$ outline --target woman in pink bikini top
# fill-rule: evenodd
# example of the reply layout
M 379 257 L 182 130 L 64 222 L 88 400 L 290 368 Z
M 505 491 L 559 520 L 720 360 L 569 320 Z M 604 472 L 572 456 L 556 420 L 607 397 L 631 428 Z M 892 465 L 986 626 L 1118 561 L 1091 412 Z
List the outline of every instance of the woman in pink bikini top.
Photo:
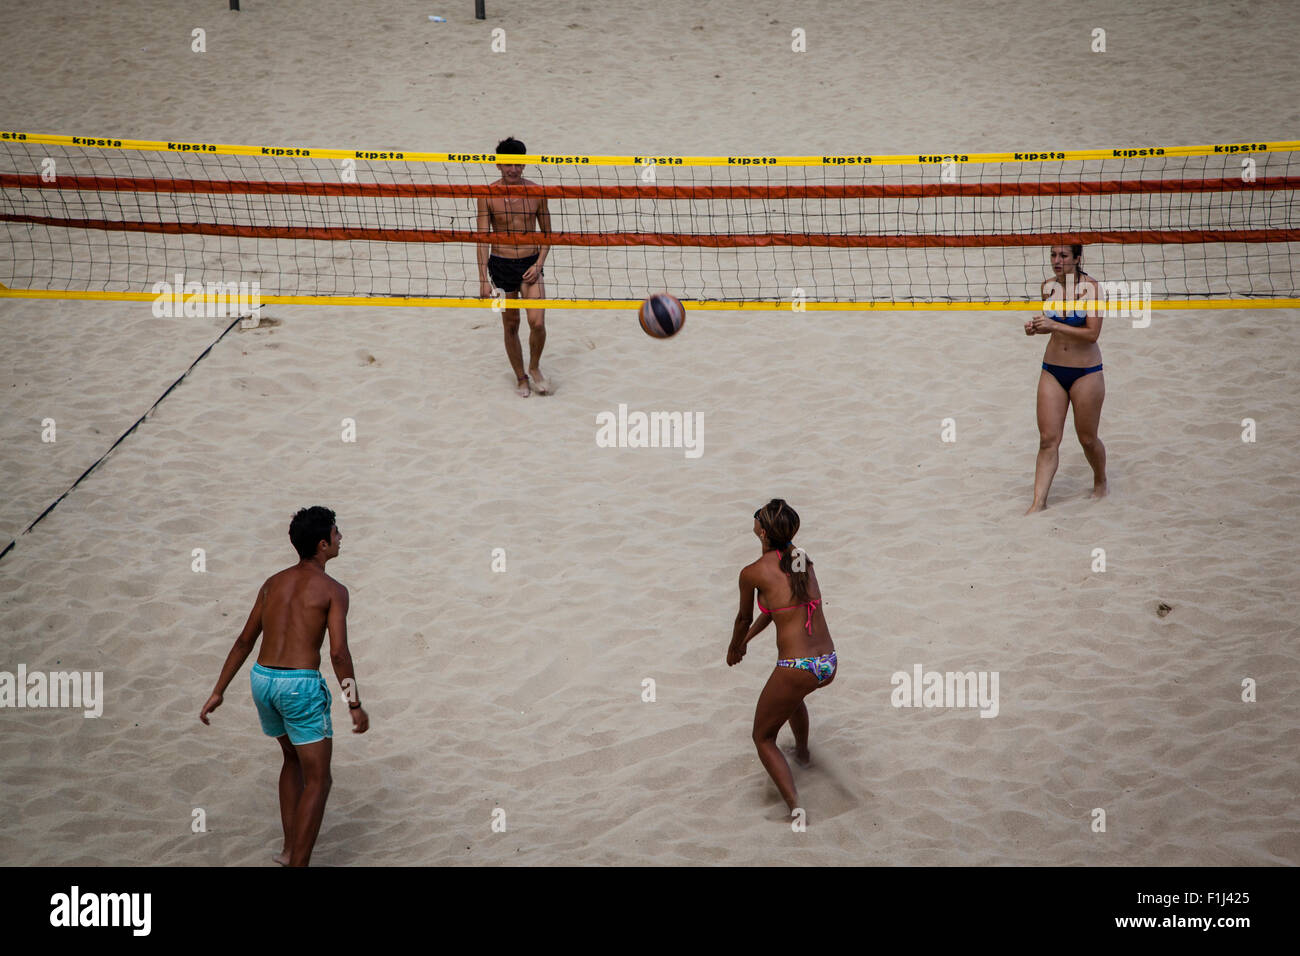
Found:
M 726 659 L 730 667 L 742 661 L 748 642 L 775 620 L 777 624 L 778 661 L 760 695 L 754 719 L 753 738 L 759 756 L 792 811 L 797 805 L 797 793 L 788 763 L 776 743 L 777 733 L 788 722 L 795 738 L 797 760 L 806 764 L 810 758 L 808 747 L 808 715 L 804 697 L 835 679 L 838 661 L 821 606 L 822 599 L 810 558 L 791 541 L 801 525 L 797 514 L 783 499 L 774 499 L 754 513 L 753 533 L 759 538 L 763 549 L 760 558 L 743 569 L 740 576 L 740 605 Z M 768 609 L 762 603 L 763 593 L 771 599 L 789 592 L 788 604 Z M 761 613 L 757 621 L 752 620 L 755 600 Z

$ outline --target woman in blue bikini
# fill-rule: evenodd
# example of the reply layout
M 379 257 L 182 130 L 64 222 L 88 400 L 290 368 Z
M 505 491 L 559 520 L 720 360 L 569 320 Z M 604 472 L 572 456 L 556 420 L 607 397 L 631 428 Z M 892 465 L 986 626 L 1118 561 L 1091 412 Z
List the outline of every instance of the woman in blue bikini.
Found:
M 1051 336 L 1044 353 L 1037 393 L 1037 420 L 1040 436 L 1036 467 L 1033 501 L 1026 514 L 1045 509 L 1050 486 L 1058 466 L 1059 452 L 1067 411 L 1073 404 L 1076 434 L 1094 474 L 1093 499 L 1107 494 L 1106 453 L 1097 433 L 1105 391 L 1100 351 L 1097 343 L 1102 323 L 1101 292 L 1097 282 L 1081 270 L 1082 244 L 1052 246 L 1051 259 L 1054 278 L 1044 280 L 1040 291 L 1044 301 L 1057 303 L 1054 309 L 1045 304 L 1043 313 L 1024 323 L 1025 335 L 1047 334 Z
M 741 662 L 748 642 L 775 620 L 777 625 L 776 642 L 780 658 L 760 695 L 755 714 L 752 737 L 760 759 L 791 811 L 798 806 L 797 792 L 789 765 L 775 742 L 780 728 L 788 722 L 795 736 L 796 760 L 805 765 L 811 760 L 808 745 L 809 719 L 804 697 L 833 681 L 838 667 L 835 651 L 821 606 L 821 594 L 811 560 L 791 543 L 801 524 L 797 513 L 781 499 L 774 499 L 754 513 L 753 533 L 761 540 L 762 556 L 740 572 L 740 605 L 726 659 L 728 666 Z M 756 596 L 761 614 L 754 622 L 753 609 Z

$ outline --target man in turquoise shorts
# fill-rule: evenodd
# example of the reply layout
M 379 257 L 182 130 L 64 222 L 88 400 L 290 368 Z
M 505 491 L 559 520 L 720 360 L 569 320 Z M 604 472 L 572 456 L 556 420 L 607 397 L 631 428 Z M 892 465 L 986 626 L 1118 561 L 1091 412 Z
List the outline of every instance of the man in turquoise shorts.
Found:
M 261 588 L 247 622 L 228 655 L 215 688 L 199 715 L 203 724 L 209 724 L 208 715 L 222 703 L 225 690 L 251 652 L 260 633 L 265 637 L 251 676 L 252 692 L 264 733 L 279 740 L 284 759 L 278 783 L 284 841 L 281 852 L 272 858 L 281 865 L 307 866 L 318 833 L 331 784 L 332 727 L 330 718 L 331 694 L 319 670 L 321 645 L 328 626 L 331 659 L 348 701 L 355 734 L 368 730 L 368 716 L 361 706 L 346 636 L 347 589 L 324 572 L 326 562 L 339 554 L 341 538 L 333 511 L 319 506 L 300 510 L 292 520 L 288 534 L 301 559 L 298 564 L 269 577 Z

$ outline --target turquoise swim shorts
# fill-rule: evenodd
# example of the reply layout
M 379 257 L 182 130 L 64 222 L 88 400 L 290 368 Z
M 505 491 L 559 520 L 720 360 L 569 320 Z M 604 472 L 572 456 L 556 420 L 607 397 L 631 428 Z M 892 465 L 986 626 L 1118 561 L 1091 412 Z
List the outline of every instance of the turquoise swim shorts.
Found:
M 332 737 L 330 710 L 332 699 L 327 683 L 318 670 L 269 668 L 255 663 L 250 676 L 252 694 L 264 733 L 273 737 L 287 735 L 294 746 L 308 744 Z

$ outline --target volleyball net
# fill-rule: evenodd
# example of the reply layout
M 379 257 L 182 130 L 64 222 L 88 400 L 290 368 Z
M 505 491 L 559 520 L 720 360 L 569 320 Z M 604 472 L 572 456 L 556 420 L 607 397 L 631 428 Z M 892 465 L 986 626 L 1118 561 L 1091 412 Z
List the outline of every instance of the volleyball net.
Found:
M 1159 304 L 1300 306 L 1300 142 L 956 155 L 775 157 L 581 156 L 454 154 L 153 142 L 0 132 L 0 286 L 0 295 L 149 299 L 163 283 L 257 284 L 262 302 L 490 306 L 480 295 L 479 247 L 491 242 L 500 254 L 544 244 L 546 307 L 624 307 L 662 290 L 704 308 L 837 308 L 1030 307 L 1049 272 L 1051 245 L 1083 243 L 1085 272 L 1103 281 L 1141 284 Z M 483 229 L 479 206 L 514 196 L 546 200 L 550 231 L 533 222 L 520 232 Z M 524 163 L 529 186 L 499 186 L 497 163 Z

